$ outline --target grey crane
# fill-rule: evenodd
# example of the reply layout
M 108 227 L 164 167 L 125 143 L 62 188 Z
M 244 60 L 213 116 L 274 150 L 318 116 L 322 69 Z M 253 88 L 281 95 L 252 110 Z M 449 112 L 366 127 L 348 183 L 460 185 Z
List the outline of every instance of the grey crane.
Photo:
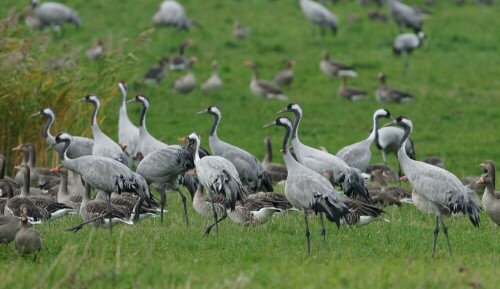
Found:
M 119 112 L 118 133 L 118 142 L 120 145 L 127 144 L 125 151 L 129 156 L 134 156 L 137 151 L 137 144 L 139 140 L 139 128 L 131 122 L 128 116 L 126 102 L 127 104 L 127 94 L 128 90 L 125 81 L 121 81 L 117 84 L 122 94 L 121 104 Z
M 158 11 L 154 14 L 153 18 L 153 22 L 155 26 L 169 26 L 175 28 L 179 30 L 188 30 L 193 24 L 191 20 L 187 16 L 184 8 L 181 4 L 176 1 L 170 0 L 164 0 L 160 5 Z
M 184 56 L 185 50 L 188 46 L 192 44 L 194 42 L 190 39 L 182 41 L 179 47 L 179 51 L 177 55 L 176 55 L 171 59 L 169 68 L 173 71 L 178 70 L 184 70 L 187 66 L 188 62 Z
M 20 229 L 16 234 L 14 240 L 14 247 L 17 252 L 23 255 L 27 255 L 30 254 L 35 253 L 34 260 L 36 259 L 36 254 L 41 248 L 42 244 L 42 240 L 40 236 L 37 231 L 32 228 L 30 228 L 28 220 L 27 215 L 28 210 L 26 206 L 21 206 L 21 221 L 22 225 Z
M 264 159 L 262 163 L 263 168 L 269 173 L 273 182 L 278 182 L 286 180 L 287 175 L 287 171 L 285 166 L 281 164 L 275 163 L 272 162 L 272 147 L 271 140 L 268 136 L 264 140 L 266 151 Z
M 411 33 L 405 33 L 398 35 L 395 39 L 393 43 L 393 53 L 396 55 L 402 55 L 404 59 L 404 70 L 407 74 L 409 67 L 409 56 L 411 55 L 412 51 L 420 47 L 423 43 L 426 37 L 425 33 L 420 30 L 417 34 Z
M 369 164 L 371 159 L 371 151 L 370 149 L 371 145 L 375 140 L 377 136 L 378 130 L 378 125 L 380 118 L 391 118 L 391 115 L 389 111 L 385 109 L 379 109 L 374 112 L 372 119 L 373 121 L 373 126 L 370 135 L 366 139 L 356 143 L 344 147 L 337 152 L 336 156 L 343 160 L 350 166 L 358 169 L 363 172 L 365 171 Z
M 348 208 L 343 199 L 335 190 L 328 180 L 323 176 L 297 162 L 292 156 L 288 147 L 289 138 L 292 131 L 292 123 L 287 117 L 280 117 L 274 122 L 268 124 L 264 127 L 275 126 L 281 126 L 285 128 L 285 134 L 283 140 L 282 152 L 284 161 L 288 171 L 288 176 L 285 185 L 285 195 L 287 199 L 294 207 L 299 209 L 303 212 L 306 229 L 306 233 L 308 254 L 310 254 L 310 235 L 308 223 L 308 212 L 312 211 L 320 214 L 320 218 L 322 227 L 321 234 L 323 238 L 323 245 L 326 253 L 326 232 L 324 227 L 323 212 L 329 221 L 334 222 L 339 228 L 341 219 L 345 217 L 349 212 Z
M 252 93 L 257 96 L 261 97 L 265 99 L 270 99 L 287 100 L 288 98 L 281 89 L 275 86 L 275 84 L 269 81 L 261 80 L 259 77 L 257 66 L 255 62 L 251 61 L 246 61 L 245 66 L 249 67 L 253 72 L 251 81 L 249 86 Z
M 147 184 L 143 177 L 138 174 L 133 172 L 125 165 L 112 159 L 100 156 L 84 156 L 74 159 L 68 158 L 66 152 L 71 142 L 71 136 L 66 133 L 61 133 L 56 136 L 56 143 L 64 143 L 64 146 L 60 153 L 60 160 L 63 165 L 69 169 L 78 172 L 88 184 L 97 189 L 107 193 L 108 218 L 111 224 L 112 213 L 110 200 L 112 191 L 120 194 L 122 192 L 132 192 L 138 194 L 140 199 L 145 201 L 149 204 L 153 203 Z M 85 224 L 81 224 L 73 229 L 77 230 Z M 112 225 L 110 225 L 110 234 L 112 230 Z
M 165 77 L 166 77 L 167 73 L 167 67 L 170 61 L 171 60 L 167 57 L 163 57 L 159 60 L 158 64 L 151 67 L 147 71 L 144 76 L 144 80 L 146 84 L 156 84 L 162 82 Z
M 375 92 L 376 100 L 380 102 L 401 103 L 405 103 L 413 101 L 415 97 L 409 93 L 388 87 L 386 83 L 386 77 L 384 73 L 380 72 L 378 76 L 380 82 L 379 87 Z
M 341 77 L 357 77 L 357 73 L 353 67 L 346 65 L 335 60 L 331 60 L 329 53 L 326 49 L 323 53 L 323 57 L 319 64 L 319 68 L 324 74 L 328 76 Z
M 293 148 L 299 163 L 311 169 L 320 174 L 323 174 L 330 169 L 334 175 L 334 179 L 336 184 L 340 185 L 344 193 L 349 196 L 354 196 L 359 195 L 365 198 L 369 198 L 367 190 L 364 185 L 364 181 L 361 172 L 357 169 L 351 167 L 341 159 L 338 157 L 328 153 L 305 145 L 299 140 L 298 133 L 298 129 L 302 116 L 302 108 L 297 104 L 291 102 L 288 106 L 278 112 L 278 113 L 291 112 L 295 114 L 295 120 L 293 126 L 291 138 Z
M 451 213 L 462 213 L 468 215 L 471 222 L 475 227 L 479 226 L 479 220 L 480 203 L 475 193 L 469 188 L 463 185 L 457 177 L 448 171 L 438 167 L 422 162 L 413 160 L 409 158 L 405 150 L 405 144 L 413 129 L 413 125 L 410 119 L 400 116 L 388 125 L 396 124 L 404 128 L 404 135 L 399 146 L 398 153 L 398 159 L 402 169 L 414 189 L 412 193 L 412 198 L 415 195 L 427 202 L 434 213 L 436 217 L 436 225 L 434 230 L 433 257 L 435 253 L 436 243 L 440 224 L 446 238 L 449 250 L 451 255 L 451 247 L 448 236 L 448 231 L 443 219 L 440 207 L 448 208 Z
M 325 7 L 319 3 L 315 2 L 311 0 L 300 0 L 300 6 L 303 13 L 306 18 L 314 25 L 319 25 L 322 36 L 324 33 L 324 29 L 328 29 L 332 31 L 333 35 L 337 34 L 338 27 L 338 23 L 337 16 Z
M 209 144 L 213 155 L 220 156 L 231 161 L 238 172 L 241 182 L 255 192 L 263 186 L 268 191 L 273 191 L 271 176 L 264 169 L 261 163 L 250 153 L 240 148 L 220 140 L 217 135 L 217 129 L 222 117 L 222 112 L 217 106 L 209 106 L 208 108 L 197 113 L 198 114 L 208 114 L 213 115 L 214 119 L 209 135 Z
M 63 166 L 57 166 L 59 167 L 52 168 L 51 171 L 61 174 L 61 180 L 58 191 L 57 196 L 57 202 L 62 203 L 72 208 L 77 212 L 79 212 L 82 201 L 83 195 L 71 195 L 68 190 L 68 169 Z
M 91 124 L 94 141 L 92 149 L 92 156 L 98 156 L 107 157 L 127 165 L 127 160 L 122 148 L 101 130 L 97 122 L 97 116 L 100 106 L 100 102 L 97 96 L 93 94 L 90 94 L 85 97 L 77 101 L 80 102 L 87 102 L 93 104 L 94 108 L 91 119 Z M 61 149 L 60 153 L 63 151 Z
M 218 73 L 218 64 L 217 60 L 213 60 L 211 65 L 211 69 L 212 71 L 211 75 L 201 86 L 201 90 L 206 92 L 207 91 L 218 91 L 222 88 L 223 82 L 219 76 Z
M 357 88 L 349 87 L 347 85 L 347 77 L 343 76 L 341 79 L 340 85 L 338 91 L 339 97 L 348 100 L 352 100 L 354 101 L 363 99 L 367 97 L 368 93 L 365 91 L 361 90 Z
M 292 84 L 294 77 L 294 73 L 293 69 L 296 64 L 297 63 L 293 60 L 288 60 L 286 63 L 286 68 L 276 73 L 274 77 L 274 82 L 277 84 L 282 87 L 285 86 L 289 86 Z
M 500 193 L 495 192 L 495 184 L 492 177 L 489 173 L 483 173 L 477 183 L 486 186 L 482 199 L 482 203 L 485 210 L 491 219 L 497 226 L 500 225 Z
M 218 219 L 213 199 L 213 194 L 221 194 L 226 198 L 225 207 L 234 210 L 238 200 L 243 200 L 245 193 L 238 172 L 232 162 L 223 157 L 217 155 L 200 158 L 199 152 L 200 144 L 200 136 L 196 133 L 191 133 L 188 137 L 189 145 L 187 146 L 195 148 L 194 163 L 199 182 L 208 190 L 214 218 L 214 224 L 210 225 L 204 233 L 208 234 L 211 227 L 216 226 L 217 236 L 219 233 L 218 224 L 221 220 Z
M 68 149 L 68 156 L 71 158 L 76 158 L 85 155 L 91 155 L 92 153 L 93 140 L 89 138 L 77 136 L 73 136 L 72 145 Z M 49 146 L 55 143 L 55 137 L 51 134 L 50 130 L 56 118 L 54 111 L 50 108 L 45 108 L 31 115 L 33 116 L 44 116 L 48 119 L 46 123 L 42 130 L 42 135 L 46 142 Z M 59 144 L 51 147 L 58 152 L 62 149 L 63 145 Z
M 59 27 L 65 23 L 71 23 L 79 27 L 81 26 L 81 21 L 79 16 L 77 12 L 63 4 L 55 2 L 45 2 L 41 4 L 39 0 L 31 0 L 31 6 L 33 10 L 33 16 L 39 23 L 37 28 L 41 28 L 46 26 L 50 26 L 54 28 Z
M 138 102 L 142 104 L 142 107 L 139 120 L 139 137 L 137 147 L 137 152 L 141 152 L 144 157 L 153 152 L 160 149 L 167 147 L 168 145 L 158 140 L 151 135 L 148 131 L 146 125 L 146 114 L 150 104 L 150 99 L 143 94 L 139 94 L 133 99 L 127 102 Z
M 420 13 L 416 9 L 401 2 L 397 0 L 390 0 L 390 8 L 392 16 L 394 20 L 400 29 L 408 28 L 413 29 L 417 34 L 422 28 L 422 18 Z
M 193 69 L 194 63 L 198 62 L 197 61 L 197 59 L 195 56 L 191 57 L 187 64 L 187 73 L 184 75 L 175 80 L 172 85 L 172 88 L 176 91 L 183 94 L 187 94 L 191 92 L 196 86 L 196 78 L 194 74 Z

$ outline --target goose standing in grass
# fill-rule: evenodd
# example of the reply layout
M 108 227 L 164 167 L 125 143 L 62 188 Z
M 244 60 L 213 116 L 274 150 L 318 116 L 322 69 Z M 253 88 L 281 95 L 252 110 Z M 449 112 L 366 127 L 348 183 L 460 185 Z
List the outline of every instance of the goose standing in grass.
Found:
M 421 46 L 426 36 L 424 32 L 421 31 L 415 34 L 413 33 L 404 33 L 397 36 L 394 41 L 393 46 L 393 53 L 397 55 L 402 55 L 404 59 L 404 69 L 405 75 L 408 71 L 409 67 L 409 57 L 413 51 Z
M 206 156 L 201 159 L 199 154 L 200 142 L 200 136 L 196 133 L 191 133 L 187 138 L 189 142 L 189 146 L 195 148 L 194 162 L 199 182 L 208 190 L 211 204 L 213 204 L 213 195 L 221 194 L 221 195 L 225 196 L 225 207 L 234 210 L 238 200 L 243 200 L 245 193 L 238 172 L 232 162 L 225 158 L 216 155 L 212 156 Z M 218 222 L 220 222 L 217 216 L 215 205 L 212 205 L 212 209 L 214 217 L 214 223 L 218 234 Z M 210 232 L 209 228 L 214 226 L 213 224 L 207 227 L 206 234 Z
M 176 1 L 170 0 L 164 0 L 160 5 L 158 11 L 154 14 L 153 18 L 153 22 L 155 26 L 170 26 L 179 30 L 188 30 L 192 23 L 187 16 L 184 8 L 181 4 Z
M 320 69 L 324 74 L 328 76 L 339 77 L 357 77 L 357 73 L 354 68 L 341 63 L 335 60 L 330 60 L 329 52 L 325 50 L 323 53 L 323 57 L 319 65 Z
M 268 136 L 264 140 L 266 151 L 262 165 L 265 170 L 270 174 L 272 181 L 277 183 L 278 182 L 286 180 L 287 176 L 287 171 L 285 166 L 277 163 L 273 163 L 272 160 L 272 147 L 271 140 Z
M 386 77 L 384 73 L 380 72 L 378 76 L 380 82 L 379 87 L 375 92 L 376 100 L 380 102 L 401 103 L 405 103 L 413 101 L 415 97 L 409 93 L 394 89 L 388 87 L 386 83 Z
M 204 91 L 217 91 L 221 89 L 223 83 L 218 74 L 218 63 L 215 59 L 211 65 L 212 73 L 210 77 L 201 85 L 201 90 Z
M 57 166 L 59 167 L 52 168 L 51 171 L 61 174 L 61 180 L 58 191 L 57 196 L 57 202 L 64 204 L 72 208 L 77 212 L 81 211 L 80 210 L 80 206 L 82 201 L 82 195 L 71 195 L 68 191 L 68 169 L 63 166 Z
M 101 58 L 103 55 L 103 43 L 101 39 L 97 39 L 95 43 L 86 51 L 86 55 L 88 59 L 93 61 L 94 60 Z
M 224 220 L 227 216 L 227 210 L 225 204 L 225 199 L 220 195 L 209 196 L 205 195 L 203 185 L 199 183 L 195 192 L 193 199 L 193 207 L 196 212 L 201 215 L 206 217 L 213 216 L 213 211 L 215 208 L 216 215 L 221 217 L 215 223 L 206 228 L 205 234 L 208 235 L 215 224 L 220 222 Z
M 137 151 L 137 146 L 139 139 L 139 128 L 133 124 L 130 120 L 128 116 L 126 102 L 127 104 L 127 93 L 128 91 L 126 83 L 123 81 L 119 81 L 118 86 L 122 95 L 121 104 L 119 112 L 118 135 L 118 143 L 121 145 L 126 145 L 125 153 L 129 156 L 134 156 Z
M 146 84 L 156 84 L 162 82 L 165 77 L 166 77 L 167 73 L 167 68 L 168 64 L 170 61 L 168 57 L 162 57 L 158 63 L 159 64 L 155 65 L 148 69 L 144 76 L 144 80 Z
M 269 81 L 261 80 L 259 78 L 257 66 L 255 62 L 250 61 L 246 61 L 245 64 L 248 67 L 253 70 L 252 78 L 250 84 L 250 89 L 252 93 L 256 96 L 262 97 L 265 99 L 276 99 L 284 101 L 288 99 L 288 96 L 284 94 L 282 90 L 275 86 L 275 84 Z
M 334 222 L 339 228 L 341 219 L 346 217 L 349 211 L 342 197 L 340 197 L 328 180 L 323 176 L 308 168 L 298 163 L 291 155 L 288 148 L 288 143 L 292 129 L 292 123 L 288 118 L 282 117 L 264 127 L 275 126 L 281 126 L 285 128 L 285 132 L 282 149 L 283 158 L 288 171 L 288 176 L 285 185 L 285 195 L 288 201 L 296 208 L 300 209 L 303 213 L 305 222 L 308 254 L 310 254 L 310 235 L 308 223 L 308 212 L 312 211 L 315 213 L 319 213 L 322 227 L 321 234 L 323 238 L 323 245 L 326 253 L 326 232 L 324 227 L 323 212 L 329 221 Z
M 482 203 L 485 210 L 489 216 L 491 220 L 495 223 L 496 226 L 500 225 L 500 193 L 495 192 L 495 185 L 493 179 L 491 175 L 487 173 L 484 173 L 477 182 L 478 183 L 486 186 L 482 199 Z
M 369 198 L 367 190 L 364 185 L 364 181 L 361 172 L 357 169 L 351 167 L 341 159 L 338 157 L 314 148 L 305 145 L 301 143 L 298 137 L 298 129 L 302 116 L 302 109 L 298 104 L 290 103 L 288 106 L 278 112 L 278 113 L 291 112 L 295 114 L 295 120 L 293 126 L 291 138 L 293 148 L 299 163 L 311 169 L 320 174 L 323 174 L 327 171 L 332 171 L 335 183 L 341 186 L 344 193 L 351 197 L 358 195 L 367 199 Z
M 176 91 L 183 94 L 187 94 L 191 92 L 196 86 L 196 79 L 193 70 L 193 66 L 196 61 L 197 63 L 197 59 L 194 55 L 188 62 L 187 64 L 187 68 L 188 72 L 183 76 L 175 80 L 173 84 L 172 83 L 172 88 Z
M 436 216 L 436 225 L 434 230 L 433 253 L 434 257 L 437 239 L 440 224 L 446 238 L 449 250 L 451 255 L 451 247 L 448 236 L 448 231 L 443 219 L 440 207 L 444 207 L 450 210 L 451 213 L 462 213 L 468 215 L 471 222 L 475 227 L 479 227 L 479 219 L 480 203 L 475 193 L 469 188 L 463 185 L 457 177 L 451 173 L 438 167 L 409 158 L 405 150 L 405 144 L 413 129 L 413 125 L 410 119 L 400 116 L 388 125 L 396 124 L 404 128 L 405 133 L 398 149 L 398 159 L 402 169 L 414 189 L 412 194 L 412 198 L 416 195 L 428 204 L 430 208 Z
M 125 155 L 121 147 L 108 136 L 102 132 L 97 122 L 97 116 L 100 106 L 100 102 L 97 96 L 93 94 L 90 94 L 85 97 L 77 101 L 91 103 L 94 107 L 92 114 L 91 121 L 91 125 L 94 141 L 92 149 L 92 156 L 100 156 L 110 158 L 123 164 L 127 165 L 127 160 Z M 63 153 L 61 149 L 60 154 Z
M 192 40 L 189 39 L 187 40 L 182 41 L 179 47 L 179 51 L 177 55 L 176 55 L 171 59 L 169 69 L 173 71 L 184 70 L 188 65 L 189 64 L 184 55 L 186 47 L 187 47 L 192 44 Z
M 397 0 L 390 0 L 390 9 L 394 20 L 402 32 L 403 28 L 409 28 L 414 30 L 417 34 L 422 28 L 422 18 L 420 13 L 415 9 Z
M 337 152 L 336 156 L 343 160 L 350 166 L 358 169 L 362 172 L 364 172 L 368 166 L 370 162 L 371 158 L 371 152 L 370 148 L 375 139 L 378 132 L 378 125 L 380 118 L 392 118 L 390 112 L 385 109 L 379 109 L 374 112 L 372 120 L 373 120 L 373 127 L 370 134 L 366 139 L 356 143 L 347 146 L 341 149 Z
M 343 76 L 341 79 L 340 85 L 338 91 L 339 97 L 340 97 L 347 100 L 360 100 L 366 98 L 368 94 L 367 93 L 366 91 L 363 91 L 359 89 L 350 87 L 347 87 L 347 77 Z
M 143 177 L 138 174 L 133 172 L 125 165 L 112 159 L 106 157 L 96 156 L 83 156 L 79 158 L 73 159 L 68 158 L 66 152 L 71 142 L 71 135 L 63 133 L 56 136 L 56 143 L 65 143 L 60 155 L 60 160 L 63 165 L 69 169 L 78 172 L 89 185 L 107 194 L 107 202 L 109 223 L 111 223 L 112 214 L 111 203 L 110 201 L 112 192 L 116 192 L 119 194 L 123 192 L 132 192 L 138 195 L 141 199 L 149 204 L 153 202 L 146 182 Z M 85 224 L 82 224 L 74 228 L 77 230 Z M 113 227 L 110 224 L 110 234 Z
M 232 162 L 236 169 L 239 175 L 239 178 L 243 184 L 249 187 L 253 192 L 257 192 L 262 187 L 264 187 L 266 191 L 273 191 L 271 176 L 264 169 L 261 163 L 250 153 L 240 148 L 220 140 L 217 135 L 217 129 L 222 117 L 222 113 L 218 107 L 210 106 L 206 109 L 197 113 L 200 114 L 208 114 L 213 115 L 214 119 L 209 135 L 209 144 L 213 155 L 220 156 Z
M 275 83 L 282 87 L 286 86 L 290 86 L 292 84 L 294 77 L 294 73 L 293 69 L 296 63 L 294 60 L 288 60 L 286 63 L 286 67 L 275 75 L 274 80 Z
M 39 234 L 35 229 L 31 228 L 28 221 L 27 214 L 28 210 L 26 206 L 21 206 L 21 223 L 22 225 L 19 231 L 16 233 L 14 241 L 14 247 L 17 252 L 23 255 L 27 255 L 35 253 L 34 260 L 36 259 L 36 254 L 41 248 L 42 244 L 42 240 Z
M 320 29 L 322 35 L 324 35 L 324 29 L 328 29 L 332 31 L 333 35 L 336 35 L 338 28 L 338 23 L 337 16 L 331 12 L 325 7 L 319 3 L 315 2 L 311 0 L 300 0 L 300 6 L 303 13 L 306 18 L 314 25 L 318 25 Z
M 249 33 L 248 34 L 248 29 L 244 27 L 237 21 L 235 21 L 233 25 L 233 28 L 232 33 L 233 37 L 237 39 L 242 40 L 247 38 Z
M 60 29 L 61 25 L 68 23 L 74 24 L 75 26 L 80 27 L 81 25 L 81 21 L 78 13 L 65 5 L 60 3 L 54 2 L 47 2 L 40 4 L 40 0 L 31 0 L 31 6 L 33 10 L 33 17 L 39 22 L 38 29 L 46 26 L 50 26 L 54 29 Z

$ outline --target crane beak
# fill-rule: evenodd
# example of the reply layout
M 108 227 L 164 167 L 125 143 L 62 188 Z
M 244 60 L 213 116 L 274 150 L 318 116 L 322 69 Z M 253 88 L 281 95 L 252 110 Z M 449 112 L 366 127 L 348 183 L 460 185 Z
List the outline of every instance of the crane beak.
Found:
M 85 98 L 80 98 L 82 99 L 75 100 L 75 102 L 84 102 L 85 100 Z
M 48 148 L 45 150 L 47 151 L 53 148 L 57 143 L 53 142 L 55 143 L 50 144 Z
M 135 98 L 131 99 L 125 102 L 128 104 L 129 103 L 135 102 Z
M 209 112 L 208 111 L 207 109 L 206 109 L 201 111 L 200 111 L 195 114 L 199 114 L 197 115 L 202 114 Z
M 270 122 L 272 123 L 269 123 L 263 126 L 263 128 L 268 128 L 269 127 L 276 126 L 276 123 L 274 122 Z
M 11 150 L 14 151 L 20 151 L 21 150 L 21 146 L 20 145 L 15 147 Z
M 397 124 L 397 121 L 395 120 L 392 121 L 384 125 L 383 127 L 394 126 L 398 125 Z
M 276 114 L 285 113 L 283 112 L 288 112 L 288 110 L 289 109 L 286 108 L 282 109 L 279 111 L 274 114 Z
M 50 172 L 59 173 L 60 173 L 60 167 L 53 167 L 55 168 L 51 168 L 50 171 Z
M 475 183 L 478 184 L 484 184 L 485 182 L 483 177 L 481 175 L 480 179 Z
M 30 118 L 33 117 L 37 116 L 41 114 L 40 111 L 37 112 L 30 115 Z

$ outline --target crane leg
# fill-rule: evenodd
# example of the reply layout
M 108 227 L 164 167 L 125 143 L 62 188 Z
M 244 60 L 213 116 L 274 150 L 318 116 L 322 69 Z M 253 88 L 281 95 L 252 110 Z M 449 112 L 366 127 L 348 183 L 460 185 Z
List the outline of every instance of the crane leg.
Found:
M 183 205 L 185 220 L 187 226 L 189 226 L 188 212 L 187 210 L 186 197 L 183 193 L 179 188 L 176 188 L 176 190 L 179 194 L 181 198 Z
M 164 215 L 164 211 L 166 204 L 166 193 L 165 188 L 163 185 L 158 188 L 159 190 L 160 196 L 160 200 L 161 218 L 161 223 L 163 224 Z
M 227 217 L 227 211 L 223 206 L 223 214 L 220 219 L 217 220 L 217 224 L 218 222 L 219 223 Z M 206 235 L 210 234 L 211 230 L 216 224 L 216 223 L 214 223 L 207 227 L 206 232 L 205 230 L 205 235 Z
M 111 198 L 111 193 L 108 193 L 107 196 L 107 207 L 108 211 L 109 227 L 110 234 L 112 234 L 112 215 Z
M 326 231 L 324 226 L 323 213 L 320 213 L 320 217 L 322 228 L 321 233 L 323 241 L 323 245 L 325 253 L 325 254 L 327 253 L 326 242 Z
M 219 231 L 218 224 L 217 213 L 215 207 L 215 203 L 214 205 L 212 194 L 210 193 L 208 194 L 209 196 L 212 207 L 212 210 L 214 218 L 214 222 L 216 222 L 208 227 L 213 227 L 214 224 L 216 227 L 216 233 L 218 237 L 219 235 Z M 210 231 L 207 227 L 206 234 L 208 230 L 208 234 Z
M 433 244 L 432 257 L 434 257 L 435 253 L 436 246 L 438 234 L 439 232 L 439 215 L 436 214 L 436 225 L 434 229 L 434 239 Z
M 140 196 L 135 206 L 134 207 L 134 217 L 132 221 L 135 222 L 139 220 L 139 215 L 140 207 L 141 207 L 143 203 L 143 200 Z
M 304 209 L 303 212 L 306 228 L 305 232 L 307 240 L 307 243 L 308 255 L 310 255 L 310 233 L 308 223 L 308 218 L 307 213 Z
M 449 250 L 451 256 L 452 254 L 453 256 L 451 247 L 448 234 L 448 230 L 443 220 L 442 216 L 441 215 L 440 220 L 441 226 L 444 234 L 446 238 L 447 243 Z
M 87 224 L 91 223 L 97 220 L 102 219 L 107 217 L 108 213 L 105 213 L 107 214 L 97 216 L 86 221 L 76 226 L 72 227 L 68 229 L 66 229 L 66 231 L 75 232 L 79 231 L 81 229 Z

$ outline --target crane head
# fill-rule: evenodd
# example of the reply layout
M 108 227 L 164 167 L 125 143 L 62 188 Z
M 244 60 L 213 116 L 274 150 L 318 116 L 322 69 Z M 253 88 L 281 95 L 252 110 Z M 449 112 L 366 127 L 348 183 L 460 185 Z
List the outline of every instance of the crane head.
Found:
M 301 111 L 301 109 L 299 105 L 295 103 L 291 103 L 287 105 L 288 106 L 284 108 L 276 113 L 277 114 L 287 112 Z

